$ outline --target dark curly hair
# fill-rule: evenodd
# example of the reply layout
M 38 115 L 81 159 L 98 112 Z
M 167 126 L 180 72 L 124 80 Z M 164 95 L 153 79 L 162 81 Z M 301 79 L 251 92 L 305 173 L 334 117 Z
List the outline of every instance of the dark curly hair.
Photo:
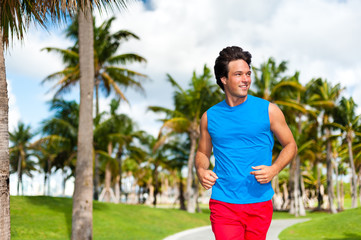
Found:
M 231 46 L 233 47 L 227 47 L 220 51 L 219 55 L 217 58 L 215 62 L 214 70 L 217 82 L 217 83 L 222 89 L 224 92 L 224 87 L 222 82 L 221 79 L 223 77 L 228 77 L 229 68 L 228 70 L 228 68 L 229 62 L 240 59 L 245 61 L 250 67 L 251 63 L 251 60 L 252 56 L 248 51 L 244 51 L 242 48 L 235 46 Z

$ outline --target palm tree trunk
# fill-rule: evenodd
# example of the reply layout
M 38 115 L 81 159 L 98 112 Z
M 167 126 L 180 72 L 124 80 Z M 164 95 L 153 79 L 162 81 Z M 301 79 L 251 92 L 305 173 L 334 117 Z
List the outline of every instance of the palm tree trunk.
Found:
M 153 183 L 154 189 L 153 202 L 153 206 L 156 207 L 157 201 L 157 196 L 159 192 L 159 188 L 158 173 L 158 164 L 155 164 L 153 174 Z
M 105 174 L 105 181 L 104 179 L 105 185 L 103 191 L 101 195 L 100 200 L 104 201 L 105 202 L 111 202 L 111 172 L 110 163 L 109 161 L 106 165 Z
M 288 208 L 289 204 L 289 196 L 287 184 L 285 181 L 282 186 L 283 190 L 283 200 L 284 202 L 282 206 L 282 210 L 284 210 Z
M 300 163 L 299 164 L 300 160 L 298 154 L 295 159 L 295 164 L 294 181 L 294 191 L 293 195 L 295 208 L 295 213 L 294 213 L 297 218 L 300 214 L 300 208 L 299 199 L 300 193 L 299 188 L 300 190 L 299 181 L 299 175 L 300 171 L 299 167 Z
M 93 24 L 90 6 L 84 6 L 84 10 L 79 9 L 78 15 L 79 29 L 79 52 L 80 74 L 80 107 L 79 118 L 78 141 L 78 151 L 76 167 L 75 189 L 74 190 L 72 216 L 72 240 L 91 240 L 93 237 L 93 218 L 92 213 L 93 203 L 92 201 L 93 195 L 93 118 L 92 114 L 93 110 L 94 67 L 93 40 Z
M 93 187 L 94 191 L 93 198 L 94 200 L 98 200 L 99 198 L 99 166 L 99 154 L 96 153 L 95 155 L 94 164 L 95 164 L 94 169 L 94 178 L 93 182 L 94 186 Z
M 306 191 L 304 183 L 304 181 L 301 171 L 300 173 L 300 193 L 301 191 L 300 196 L 300 216 L 306 216 L 305 204 L 304 199 L 306 198 L 305 195 Z
M 94 178 L 93 182 L 94 186 L 93 185 L 94 192 L 93 196 L 94 200 L 98 200 L 99 199 L 99 195 L 98 186 L 100 181 L 99 180 L 99 154 L 96 153 L 95 155 L 94 164 L 95 164 L 94 169 Z M 95 97 L 96 101 L 95 108 L 95 116 L 97 117 L 99 114 L 99 80 L 96 80 L 95 83 Z
M 341 200 L 341 210 L 344 210 L 344 189 L 343 180 L 341 176 L 340 185 Z
M 323 202 L 323 196 L 321 192 L 321 167 L 320 169 L 319 164 L 316 165 L 317 169 L 317 197 L 318 203 L 317 210 L 320 210 Z
M 289 213 L 294 215 L 297 211 L 296 210 L 296 204 L 295 187 L 295 183 L 296 177 L 295 177 L 297 169 L 296 158 L 293 158 L 290 163 L 289 170 L 290 174 L 289 175 L 289 204 L 290 208 L 289 209 Z
M 115 200 L 115 198 L 113 190 L 111 188 L 111 184 L 112 174 L 110 162 L 109 160 L 106 165 L 105 174 L 105 178 L 104 183 L 105 181 L 105 186 L 100 196 L 99 200 L 107 202 L 111 202 L 111 201 Z M 111 156 L 113 151 L 113 146 L 111 142 L 109 142 L 108 145 L 108 155 Z
M 20 153 L 18 160 L 18 165 L 17 172 L 18 176 L 17 189 L 17 195 L 21 195 L 19 194 L 20 192 L 19 188 L 20 190 L 21 176 L 21 168 L 22 162 L 21 155 Z
M 289 198 L 284 198 L 285 202 L 283 206 L 284 210 L 287 206 L 288 201 L 289 203 L 289 213 L 298 216 L 297 199 L 297 192 L 298 190 L 297 185 L 299 181 L 298 180 L 297 170 L 298 172 L 297 164 L 298 166 L 297 161 L 299 161 L 298 152 L 296 156 L 290 161 L 289 168 Z M 302 115 L 300 112 L 297 114 L 298 122 L 297 120 L 297 125 L 298 133 L 301 134 L 302 132 L 302 121 L 301 119 Z M 264 96 L 269 96 L 269 88 L 265 86 L 265 91 Z M 280 191 L 276 188 L 275 197 L 274 199 L 276 200 Z M 276 202 L 275 200 L 274 208 L 275 209 L 277 210 L 278 204 L 277 200 Z M 300 95 L 298 94 L 297 102 L 300 102 Z M 267 65 L 271 64 L 271 60 L 270 58 L 267 64 Z M 268 85 L 269 80 L 264 84 Z M 277 185 L 278 183 L 278 178 L 277 180 Z M 285 188 L 284 191 L 286 190 Z
M 300 157 L 297 153 L 296 160 L 296 172 L 295 177 L 296 175 L 295 182 L 297 182 L 297 184 L 295 186 L 297 194 L 296 193 L 297 199 L 296 197 L 297 211 L 298 209 L 297 215 L 304 216 L 306 215 L 305 208 L 304 209 L 303 194 L 304 194 L 303 187 L 303 179 L 301 173 L 301 164 Z M 301 120 L 302 116 L 300 112 L 298 115 L 298 132 L 300 136 L 302 133 L 302 122 Z
M 335 171 L 336 186 L 337 202 L 337 211 L 341 211 L 341 203 L 340 188 L 340 184 L 338 180 L 339 177 L 337 164 L 336 164 L 334 160 L 333 162 L 333 166 Z
M 47 177 L 47 173 L 44 173 L 44 181 L 43 186 L 44 184 L 43 189 L 43 195 L 46 196 L 46 187 Z
M 114 185 L 115 191 L 115 203 L 119 203 L 121 200 L 121 196 L 120 192 L 119 181 L 120 175 L 117 175 L 115 179 L 115 187 Z
M 0 239 L 9 240 L 10 238 L 10 203 L 9 180 L 9 142 L 8 119 L 8 94 L 7 89 L 6 74 L 4 54 L 2 32 L 0 28 L 0 94 L 0 210 Z
M 351 180 L 352 178 L 351 186 L 351 190 L 352 204 L 351 208 L 356 208 L 357 206 L 357 183 L 355 167 L 353 158 L 352 145 L 352 138 L 349 136 L 347 136 L 347 140 L 349 157 L 351 170 Z
M 122 153 L 123 155 L 122 151 L 119 150 L 117 154 L 118 165 L 119 169 L 117 179 L 118 177 L 118 181 L 117 181 L 119 185 L 119 193 L 122 194 Z
M 196 192 L 194 186 L 194 175 L 193 171 L 194 161 L 196 146 L 196 134 L 191 133 L 190 136 L 191 143 L 190 152 L 188 160 L 188 171 L 187 180 L 186 191 L 187 207 L 187 211 L 191 213 L 194 213 L 196 208 Z
M 48 194 L 50 197 L 50 183 L 51 169 L 51 162 L 49 157 L 48 162 L 48 171 L 47 169 L 48 175 L 48 179 L 47 177 L 48 185 Z
M 196 209 L 197 213 L 201 213 L 202 211 L 200 207 L 198 199 L 199 197 L 199 187 L 200 185 L 198 179 L 199 178 L 195 178 L 195 191 L 196 205 Z
M 360 204 L 361 206 L 361 173 L 359 172 L 358 180 L 359 184 L 359 194 L 360 192 L 359 198 Z
M 180 172 L 179 193 L 180 209 L 181 210 L 186 210 L 185 200 L 184 195 L 184 190 L 183 179 Z
M 63 187 L 62 192 L 62 196 L 65 196 L 66 183 L 67 179 L 65 175 L 65 170 L 63 167 L 62 171 L 63 179 L 63 185 L 62 183 Z
M 328 198 L 329 202 L 330 212 L 334 214 L 338 212 L 337 211 L 334 205 L 334 196 L 333 175 L 333 171 L 331 153 L 332 155 L 332 149 L 331 142 L 329 139 L 330 135 L 330 131 L 327 127 L 326 132 L 327 140 L 326 153 L 327 173 L 327 186 Z
M 283 202 L 282 199 L 282 193 L 281 195 L 279 184 L 279 179 L 277 174 L 272 180 L 272 186 L 275 192 L 275 193 L 272 199 L 273 203 L 273 209 L 276 210 L 276 211 L 281 210 Z
M 334 201 L 334 194 L 335 196 L 333 189 L 333 179 L 332 175 L 333 171 L 331 155 L 331 150 L 332 152 L 331 145 L 331 141 L 329 140 L 327 140 L 326 160 L 327 162 L 327 188 L 328 198 L 328 202 L 330 206 L 330 212 L 334 214 L 335 213 L 337 213 L 337 211 L 333 203 Z

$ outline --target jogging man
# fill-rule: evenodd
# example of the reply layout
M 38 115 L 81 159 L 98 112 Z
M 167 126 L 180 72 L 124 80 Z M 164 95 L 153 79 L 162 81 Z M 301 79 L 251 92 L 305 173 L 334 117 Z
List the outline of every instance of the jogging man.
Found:
M 206 189 L 212 188 L 212 193 L 210 203 L 212 229 L 217 240 L 264 240 L 270 225 L 273 212 L 272 199 L 274 192 L 271 185 L 271 181 L 293 158 L 298 150 L 295 141 L 282 112 L 276 105 L 260 98 L 255 97 L 247 94 L 251 84 L 251 54 L 239 47 L 225 47 L 216 59 L 214 69 L 217 83 L 225 93 L 225 100 L 208 109 L 201 118 L 199 147 L 197 151 L 195 164 L 198 177 L 202 186 Z M 272 165 L 272 151 L 274 143 L 274 134 L 284 148 Z M 215 158 L 215 166 L 213 171 L 209 170 L 209 159 L 212 152 L 212 147 Z

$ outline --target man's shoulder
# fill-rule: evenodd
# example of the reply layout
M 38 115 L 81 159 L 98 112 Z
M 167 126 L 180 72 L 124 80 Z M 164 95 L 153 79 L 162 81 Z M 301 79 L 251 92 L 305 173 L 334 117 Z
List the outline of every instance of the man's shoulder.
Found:
M 259 97 L 251 95 L 248 95 L 248 99 L 249 98 L 253 101 L 261 103 L 269 104 L 270 103 L 269 101 Z
M 214 105 L 207 110 L 207 112 L 212 111 L 216 111 L 222 108 L 224 108 L 224 104 L 225 100 L 222 101 Z

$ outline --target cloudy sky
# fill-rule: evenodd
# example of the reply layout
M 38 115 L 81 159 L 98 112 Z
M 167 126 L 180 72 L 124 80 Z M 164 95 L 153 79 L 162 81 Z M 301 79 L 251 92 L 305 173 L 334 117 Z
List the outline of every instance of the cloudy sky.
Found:
M 279 62 L 283 60 L 288 61 L 289 74 L 301 71 L 301 80 L 304 84 L 312 78 L 321 77 L 335 83 L 341 83 L 346 89 L 344 95 L 353 97 L 357 103 L 361 105 L 361 57 L 361 0 L 306 0 L 302 1 L 284 0 L 228 0 L 224 1 L 214 0 L 150 0 L 145 4 L 141 2 L 130 4 L 128 11 L 97 15 L 98 24 L 114 14 L 117 18 L 113 25 L 113 30 L 126 29 L 138 35 L 142 40 L 130 40 L 121 46 L 119 53 L 133 52 L 143 56 L 148 60 L 147 64 L 133 65 L 128 67 L 146 74 L 152 79 L 144 84 L 146 92 L 145 96 L 129 89 L 125 92 L 130 102 L 130 106 L 123 104 L 122 111 L 127 113 L 137 121 L 140 128 L 156 134 L 160 125 L 156 120 L 159 116 L 145 110 L 150 105 L 172 106 L 172 88 L 166 80 L 166 73 L 170 74 L 185 88 L 194 70 L 200 73 L 205 63 L 212 68 L 219 51 L 226 46 L 237 45 L 251 52 L 253 56 L 253 65 L 257 66 L 272 56 Z M 10 94 L 10 130 L 21 120 L 36 129 L 42 120 L 50 116 L 46 102 L 53 96 L 48 91 L 52 85 L 41 85 L 40 82 L 49 74 L 62 69 L 61 59 L 55 55 L 40 50 L 48 46 L 66 48 L 72 45 L 72 42 L 64 37 L 63 26 L 46 31 L 39 27 L 32 27 L 22 43 L 16 41 L 6 54 L 6 63 Z M 78 99 L 78 88 L 64 96 L 68 99 Z M 101 110 L 106 110 L 110 99 L 102 99 Z
M 151 80 L 144 84 L 146 96 L 127 89 L 126 94 L 130 102 L 130 107 L 123 103 L 121 111 L 127 113 L 137 121 L 140 128 L 156 135 L 161 124 L 155 120 L 160 116 L 146 111 L 147 106 L 155 105 L 172 107 L 172 88 L 166 80 L 166 73 L 171 74 L 183 87 L 187 87 L 193 71 L 200 73 L 205 63 L 212 68 L 219 51 L 226 46 L 237 45 L 251 52 L 253 56 L 253 65 L 258 66 L 270 57 L 274 57 L 278 63 L 283 60 L 288 61 L 288 73 L 301 72 L 301 81 L 305 83 L 313 78 L 322 77 L 334 83 L 340 83 L 346 88 L 344 95 L 353 97 L 361 107 L 361 0 L 255 0 L 251 1 L 241 0 L 181 0 L 151 0 L 132 4 L 126 12 L 115 12 L 117 19 L 113 25 L 113 30 L 126 29 L 138 35 L 142 40 L 131 40 L 120 47 L 119 53 L 133 52 L 143 56 L 148 60 L 147 64 L 133 65 L 128 68 L 147 74 Z M 19 120 L 31 125 L 35 129 L 39 127 L 40 122 L 50 116 L 47 101 L 53 96 L 48 91 L 52 85 L 40 85 L 41 81 L 48 75 L 63 69 L 60 57 L 40 50 L 48 46 L 64 48 L 71 46 L 72 42 L 64 37 L 63 27 L 52 27 L 48 32 L 39 27 L 31 27 L 24 42 L 15 41 L 6 54 L 6 67 L 9 86 L 10 108 L 10 131 L 14 128 Z M 110 13 L 96 16 L 98 24 L 114 15 Z M 79 89 L 63 96 L 67 99 L 78 99 Z M 101 100 L 101 111 L 107 110 L 110 98 Z

